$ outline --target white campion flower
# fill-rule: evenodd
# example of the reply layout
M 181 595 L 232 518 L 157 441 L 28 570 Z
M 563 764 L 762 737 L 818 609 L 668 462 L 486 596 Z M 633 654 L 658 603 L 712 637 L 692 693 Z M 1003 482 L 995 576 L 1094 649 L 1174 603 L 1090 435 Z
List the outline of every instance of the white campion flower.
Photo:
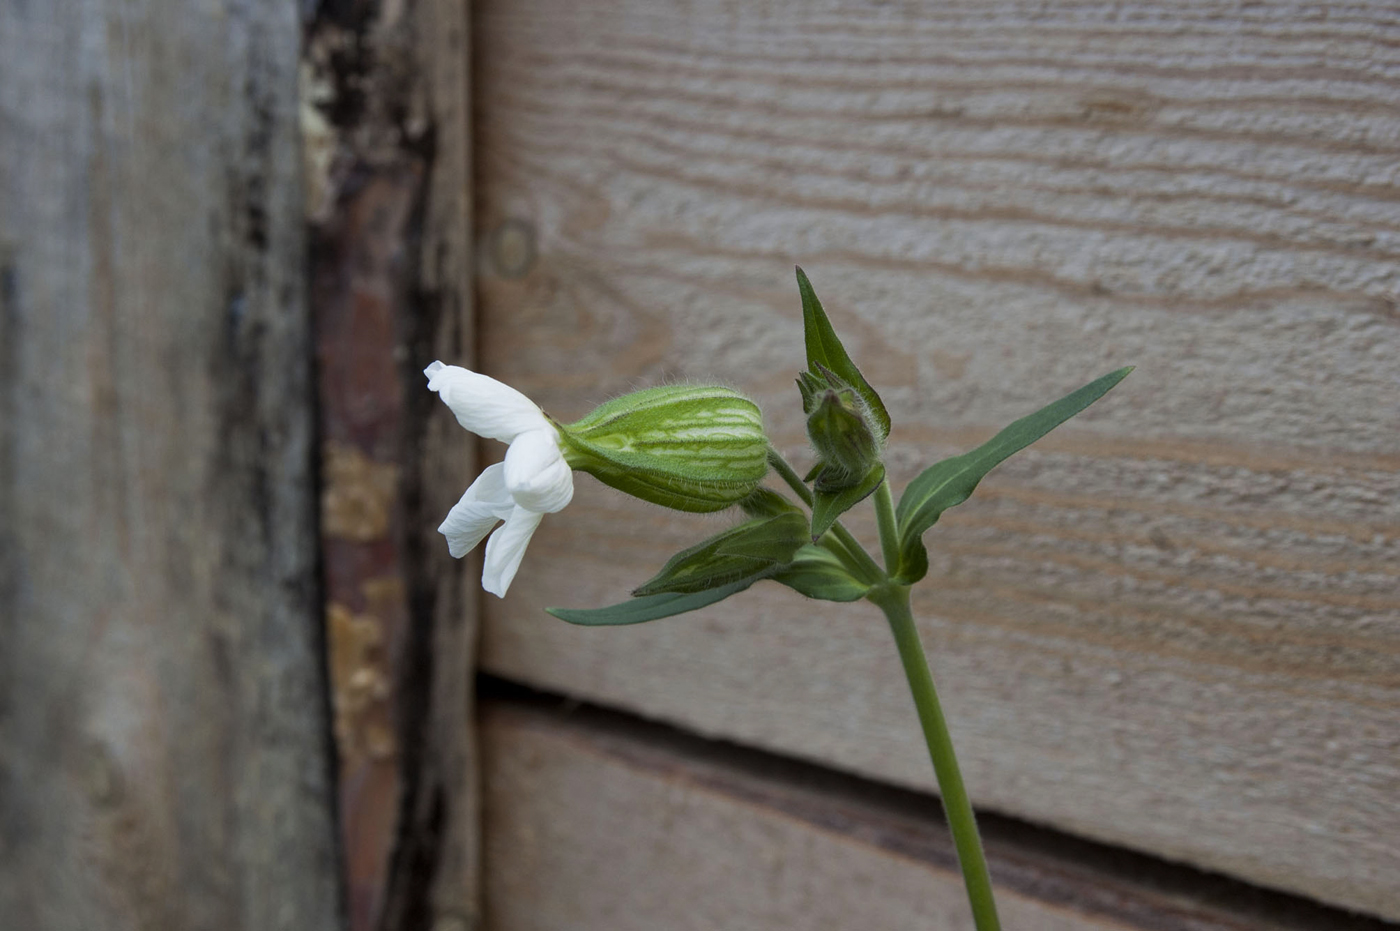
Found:
M 486 546 L 482 586 L 487 592 L 504 597 L 520 565 L 529 542 L 544 514 L 558 512 L 571 501 L 574 489 L 571 466 L 565 461 L 558 432 L 539 408 L 522 393 L 487 376 L 437 361 L 425 368 L 429 390 L 437 392 L 466 430 L 509 444 L 504 462 L 491 465 L 474 481 L 437 530 L 446 537 L 451 555 L 459 559 L 476 547 L 502 520 L 504 524 L 491 536 Z

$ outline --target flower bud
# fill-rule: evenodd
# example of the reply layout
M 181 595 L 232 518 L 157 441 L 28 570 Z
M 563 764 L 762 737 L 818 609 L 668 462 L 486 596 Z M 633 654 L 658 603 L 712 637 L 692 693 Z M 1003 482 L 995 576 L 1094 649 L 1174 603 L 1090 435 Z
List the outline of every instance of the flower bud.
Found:
M 869 406 L 853 387 L 819 364 L 817 374 L 803 372 L 798 383 L 807 415 L 807 433 L 819 457 L 818 489 L 832 491 L 856 485 L 881 461 L 884 437 L 877 433 Z
M 690 512 L 717 511 L 740 502 L 752 494 L 766 473 L 768 444 L 757 405 L 726 387 L 675 385 L 642 390 L 605 403 L 576 423 L 559 427 L 565 459 L 572 468 L 589 473 L 611 487 L 655 504 Z

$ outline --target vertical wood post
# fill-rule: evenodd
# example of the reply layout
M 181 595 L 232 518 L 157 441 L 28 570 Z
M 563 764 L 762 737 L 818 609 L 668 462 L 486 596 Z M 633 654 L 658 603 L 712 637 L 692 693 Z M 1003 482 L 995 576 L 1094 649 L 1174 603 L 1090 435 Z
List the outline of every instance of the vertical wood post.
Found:
M 339 776 L 340 821 L 351 931 L 435 928 L 439 931 L 468 931 L 478 925 L 477 774 L 473 749 L 472 693 L 476 631 L 471 591 L 435 528 L 473 476 L 471 439 L 427 389 L 421 369 L 434 359 L 473 364 L 468 7 L 462 0 L 416 0 L 401 4 L 323 5 L 309 27 L 303 55 L 303 118 L 308 156 L 314 309 L 317 333 L 325 485 L 322 530 Z
M 0 483 L 0 910 L 6 928 L 336 930 L 340 922 L 316 560 L 311 353 L 305 283 L 304 212 L 296 91 L 300 31 L 295 4 L 274 0 L 194 4 L 172 0 L 17 0 L 0 6 Z

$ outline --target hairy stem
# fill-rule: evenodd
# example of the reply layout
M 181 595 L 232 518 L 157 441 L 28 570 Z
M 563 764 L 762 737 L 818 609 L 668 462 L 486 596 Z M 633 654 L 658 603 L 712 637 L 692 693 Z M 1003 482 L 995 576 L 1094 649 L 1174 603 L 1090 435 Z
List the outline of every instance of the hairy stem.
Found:
M 890 484 L 886 477 L 875 492 L 875 505 L 880 535 L 882 553 L 887 573 L 893 576 L 899 571 L 900 552 L 896 519 Z
M 776 449 L 770 446 L 768 452 L 768 461 L 783 480 L 809 508 L 813 505 L 814 499 L 811 491 L 792 467 Z

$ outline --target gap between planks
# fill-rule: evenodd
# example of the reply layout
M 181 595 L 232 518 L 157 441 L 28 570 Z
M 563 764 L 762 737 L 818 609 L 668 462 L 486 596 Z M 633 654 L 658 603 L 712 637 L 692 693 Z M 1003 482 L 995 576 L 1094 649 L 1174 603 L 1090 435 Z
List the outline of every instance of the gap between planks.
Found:
M 489 727 L 546 732 L 580 750 L 665 781 L 755 807 L 770 816 L 795 820 L 818 832 L 834 835 L 943 872 L 956 873 L 957 865 L 942 813 L 930 796 L 721 740 L 710 739 L 612 709 L 547 692 L 484 673 L 477 677 L 479 705 Z M 1380 919 L 1355 915 L 1300 897 L 1073 836 L 1002 815 L 982 813 L 978 819 L 997 887 L 1053 907 L 1155 931 L 1306 931 L 1384 931 L 1398 926 Z

